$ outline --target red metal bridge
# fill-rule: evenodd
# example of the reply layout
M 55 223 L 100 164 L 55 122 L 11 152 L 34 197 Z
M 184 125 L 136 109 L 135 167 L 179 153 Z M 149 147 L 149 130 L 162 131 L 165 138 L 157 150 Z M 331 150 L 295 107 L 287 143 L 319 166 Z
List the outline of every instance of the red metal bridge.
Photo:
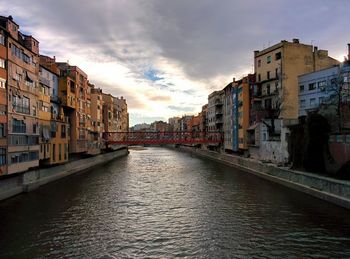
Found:
M 204 144 L 202 143 L 211 144 L 217 144 L 222 142 L 223 138 L 221 132 L 104 132 L 104 139 L 108 145 L 150 145 L 173 144 Z

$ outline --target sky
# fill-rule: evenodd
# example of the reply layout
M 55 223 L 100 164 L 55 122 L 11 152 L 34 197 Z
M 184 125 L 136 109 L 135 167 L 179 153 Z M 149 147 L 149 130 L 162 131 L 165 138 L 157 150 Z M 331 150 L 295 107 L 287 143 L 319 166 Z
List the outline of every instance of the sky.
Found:
M 206 104 L 208 95 L 213 91 L 223 89 L 234 77 L 238 79 L 253 72 L 253 50 L 260 50 L 278 43 L 282 40 L 300 39 L 301 43 L 310 44 L 329 51 L 329 55 L 340 60 L 347 54 L 347 45 L 350 41 L 348 30 L 350 23 L 348 16 L 350 0 L 244 0 L 101 0 L 97 1 L 79 0 L 0 0 L 0 15 L 7 16 L 11 14 L 23 33 L 33 35 L 40 43 L 40 51 L 42 55 L 55 56 L 56 60 L 78 66 L 88 74 L 90 82 L 101 88 L 107 93 L 126 98 L 130 115 L 130 126 L 144 122 L 148 123 L 158 120 L 166 120 L 170 117 L 195 114 L 201 111 L 202 105 Z

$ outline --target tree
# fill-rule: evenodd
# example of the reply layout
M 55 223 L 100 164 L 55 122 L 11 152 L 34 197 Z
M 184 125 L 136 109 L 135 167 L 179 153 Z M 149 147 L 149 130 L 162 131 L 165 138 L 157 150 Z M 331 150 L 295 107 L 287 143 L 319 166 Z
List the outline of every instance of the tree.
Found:
M 349 110 L 350 104 L 350 76 L 349 78 L 350 66 L 348 61 L 340 65 L 339 66 L 337 75 L 329 81 L 325 87 L 324 91 L 327 91 L 329 95 L 323 102 L 320 106 L 319 113 L 326 117 L 331 125 L 332 131 L 341 132 L 345 130 L 350 130 L 346 124 L 346 122 L 350 123 L 350 115 L 347 111 Z

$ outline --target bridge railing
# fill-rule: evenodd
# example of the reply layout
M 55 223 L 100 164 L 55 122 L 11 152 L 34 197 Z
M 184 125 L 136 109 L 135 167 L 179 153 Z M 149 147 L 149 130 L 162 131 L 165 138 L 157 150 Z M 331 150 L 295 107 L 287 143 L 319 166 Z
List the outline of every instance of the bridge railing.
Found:
M 222 143 L 222 132 L 213 132 L 195 131 L 191 132 L 183 131 L 174 131 L 172 132 L 105 132 L 104 137 L 105 141 L 109 144 L 127 145 L 150 144 L 189 144 L 212 143 Z

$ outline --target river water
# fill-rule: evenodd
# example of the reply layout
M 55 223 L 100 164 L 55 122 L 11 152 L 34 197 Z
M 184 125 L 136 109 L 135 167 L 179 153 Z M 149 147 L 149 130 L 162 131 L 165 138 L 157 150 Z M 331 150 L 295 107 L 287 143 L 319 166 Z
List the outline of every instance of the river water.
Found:
M 230 258 L 275 257 L 279 258 L 328 257 L 350 257 L 350 211 L 338 207 L 237 170 L 224 165 L 194 157 L 189 154 L 162 148 L 131 149 L 130 155 L 85 173 L 66 178 L 40 188 L 32 193 L 17 196 L 0 203 L 0 257 L 9 258 L 45 258 L 49 257 L 88 258 L 172 258 L 177 257 L 200 258 Z

